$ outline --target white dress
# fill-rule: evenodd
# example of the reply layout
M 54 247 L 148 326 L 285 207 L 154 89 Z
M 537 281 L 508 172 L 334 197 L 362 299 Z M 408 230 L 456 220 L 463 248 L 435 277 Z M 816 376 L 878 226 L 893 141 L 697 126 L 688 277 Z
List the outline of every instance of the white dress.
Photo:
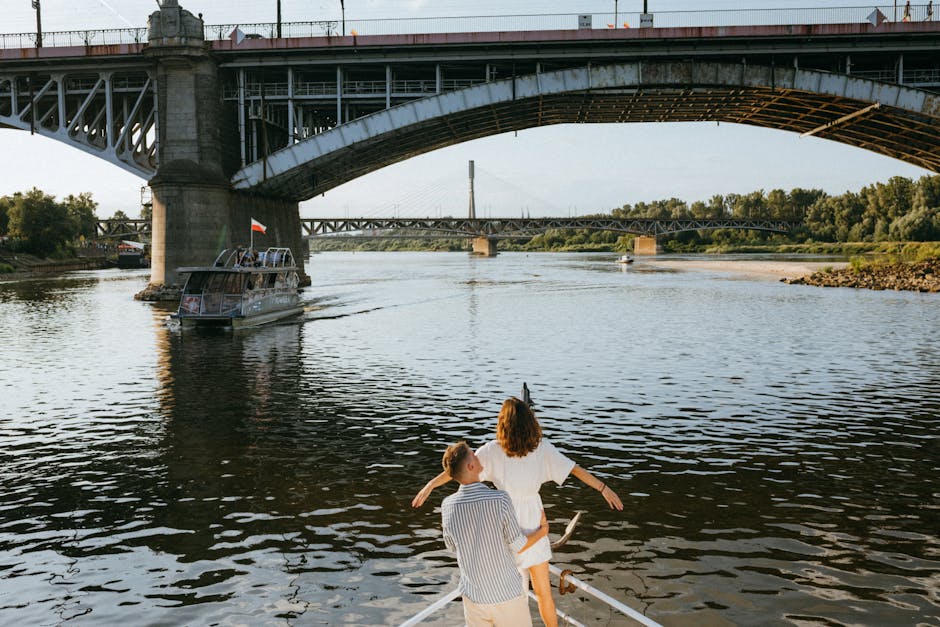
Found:
M 475 452 L 483 467 L 480 480 L 491 481 L 498 489 L 506 491 L 511 498 L 519 524 L 524 533 L 530 533 L 539 527 L 543 507 L 539 492 L 541 484 L 551 480 L 561 485 L 575 466 L 575 462 L 565 456 L 543 437 L 535 450 L 523 457 L 508 457 L 497 441 L 488 442 Z M 548 537 L 544 537 L 517 557 L 517 564 L 521 570 L 549 560 L 552 554 Z

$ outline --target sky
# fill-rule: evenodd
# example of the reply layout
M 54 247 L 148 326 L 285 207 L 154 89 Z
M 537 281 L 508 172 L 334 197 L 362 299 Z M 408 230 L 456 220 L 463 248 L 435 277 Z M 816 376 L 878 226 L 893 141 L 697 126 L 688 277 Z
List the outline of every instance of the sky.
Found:
M 355 180 L 301 204 L 301 217 L 462 215 L 467 209 L 467 162 L 474 159 L 477 169 L 476 194 L 477 215 L 486 217 L 569 216 L 601 212 L 630 203 L 676 197 L 690 203 L 722 194 L 774 189 L 811 188 L 838 194 L 897 176 L 917 179 L 931 172 L 891 158 L 819 138 L 739 125 L 708 123 L 562 125 L 532 129 L 480 139 L 412 158 Z M 0 129 L 0 196 L 36 187 L 59 198 L 90 191 L 99 204 L 98 217 L 109 217 L 118 209 L 131 216 L 139 215 L 141 188 L 147 181 L 75 148 L 28 132 Z M 613 12 L 614 1 L 500 0 L 409 0 L 405 1 L 345 0 L 345 20 L 402 17 Z M 42 0 L 43 31 L 141 27 L 157 6 L 155 0 Z M 206 24 L 263 23 L 276 21 L 276 0 L 180 0 L 181 7 L 203 15 Z M 861 6 L 860 1 L 776 0 L 647 0 L 649 12 L 715 9 Z M 340 0 L 281 0 L 283 22 L 340 18 Z M 0 33 L 35 32 L 35 15 L 29 0 L 5 0 Z M 616 0 L 619 13 L 642 10 L 642 0 Z

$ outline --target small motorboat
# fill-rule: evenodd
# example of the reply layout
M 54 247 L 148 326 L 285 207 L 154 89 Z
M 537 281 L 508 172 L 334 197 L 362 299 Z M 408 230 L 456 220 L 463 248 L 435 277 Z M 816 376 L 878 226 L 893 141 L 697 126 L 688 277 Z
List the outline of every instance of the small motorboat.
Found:
M 252 248 L 223 249 L 211 266 L 178 268 L 178 272 L 189 274 L 181 295 L 178 312 L 170 315 L 171 322 L 178 322 L 182 328 L 202 326 L 229 327 L 235 328 L 256 326 L 299 314 L 305 310 L 300 300 L 298 270 L 290 249 L 280 247 L 257 251 Z
M 631 264 L 634 262 L 634 258 L 631 256 L 626 254 L 621 256 L 617 259 L 617 263 L 620 264 Z

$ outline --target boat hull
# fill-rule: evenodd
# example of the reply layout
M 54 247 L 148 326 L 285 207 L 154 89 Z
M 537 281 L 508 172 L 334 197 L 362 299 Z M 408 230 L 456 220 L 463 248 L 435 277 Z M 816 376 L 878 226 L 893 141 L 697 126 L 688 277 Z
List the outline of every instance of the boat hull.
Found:
M 190 329 L 200 327 L 213 328 L 246 328 L 259 326 L 302 314 L 305 308 L 301 305 L 292 307 L 245 316 L 237 315 L 198 315 L 174 314 L 171 318 L 178 320 L 182 328 Z

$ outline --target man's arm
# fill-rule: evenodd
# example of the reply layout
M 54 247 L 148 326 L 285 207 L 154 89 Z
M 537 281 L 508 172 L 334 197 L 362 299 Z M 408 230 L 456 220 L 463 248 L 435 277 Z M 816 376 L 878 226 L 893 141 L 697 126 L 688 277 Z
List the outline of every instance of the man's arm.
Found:
M 527 539 L 526 543 L 517 553 L 521 553 L 527 550 L 543 537 L 548 536 L 548 524 L 545 512 L 542 510 L 539 528 L 529 534 L 525 534 Z
M 421 507 L 435 488 L 442 486 L 451 480 L 450 476 L 446 471 L 442 471 L 441 473 L 427 482 L 427 483 L 412 500 L 412 507 L 417 508 Z

